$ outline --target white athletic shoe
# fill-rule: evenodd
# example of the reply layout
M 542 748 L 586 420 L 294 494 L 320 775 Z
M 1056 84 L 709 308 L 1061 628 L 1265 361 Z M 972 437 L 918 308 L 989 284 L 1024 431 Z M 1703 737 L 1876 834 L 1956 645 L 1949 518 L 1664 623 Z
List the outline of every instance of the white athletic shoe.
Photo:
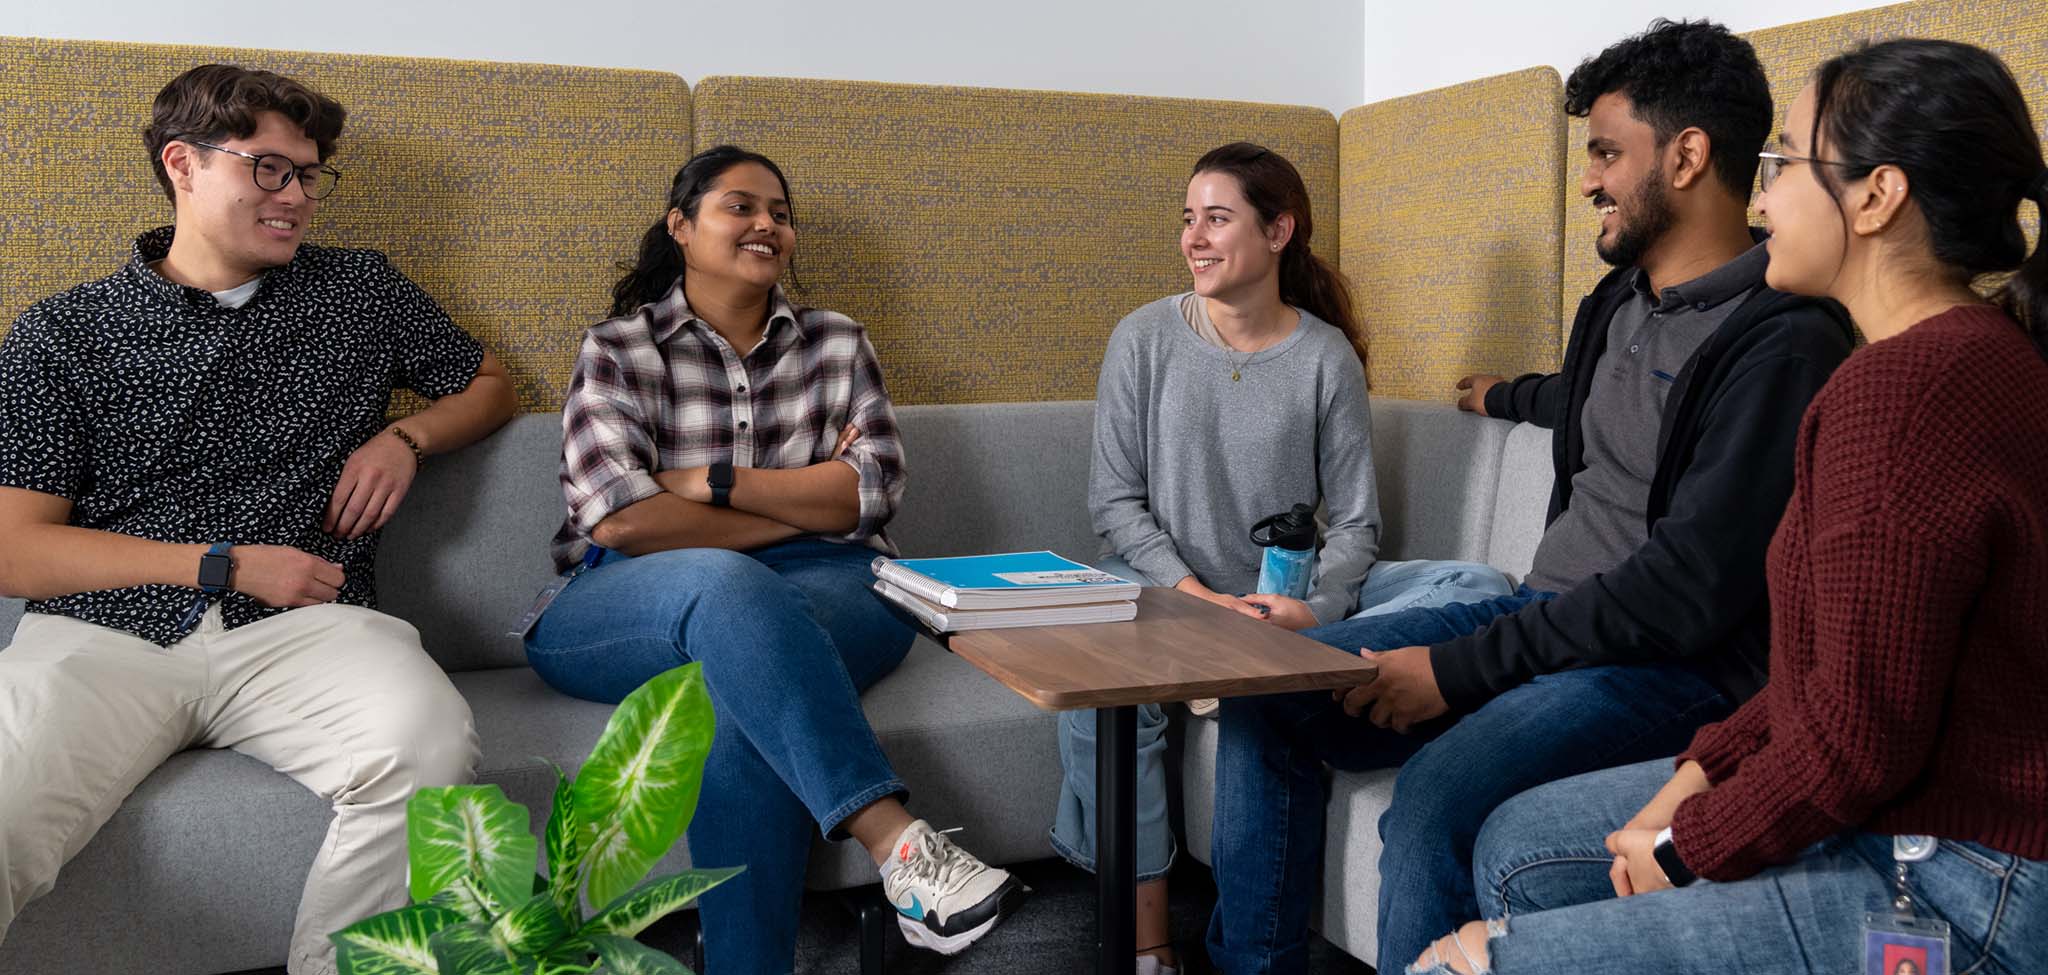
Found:
M 988 866 L 960 848 L 921 818 L 905 829 L 883 869 L 883 888 L 886 898 L 899 914 L 899 926 L 910 944 L 948 955 L 961 951 L 988 932 L 1006 915 L 1013 912 L 1029 889 L 1004 870 Z
M 1177 975 L 1178 969 L 1162 964 L 1155 955 L 1143 954 L 1136 957 L 1136 975 Z

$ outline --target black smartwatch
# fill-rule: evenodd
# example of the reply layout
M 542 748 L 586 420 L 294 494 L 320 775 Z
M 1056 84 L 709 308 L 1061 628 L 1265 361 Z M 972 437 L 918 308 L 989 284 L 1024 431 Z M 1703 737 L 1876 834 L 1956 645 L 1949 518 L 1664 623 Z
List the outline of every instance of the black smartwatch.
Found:
M 734 466 L 728 462 L 718 462 L 708 466 L 707 481 L 711 495 L 710 503 L 716 507 L 730 507 L 729 494 L 735 483 L 735 475 Z
M 1673 842 L 1671 829 L 1667 827 L 1656 836 L 1653 846 L 1653 855 L 1658 865 L 1670 883 L 1675 887 L 1687 887 L 1699 879 L 1685 864 L 1677 853 Z
M 219 542 L 213 544 L 207 552 L 201 556 L 198 577 L 198 588 L 207 593 L 218 593 L 226 591 L 231 587 L 234 565 L 229 553 L 233 543 Z

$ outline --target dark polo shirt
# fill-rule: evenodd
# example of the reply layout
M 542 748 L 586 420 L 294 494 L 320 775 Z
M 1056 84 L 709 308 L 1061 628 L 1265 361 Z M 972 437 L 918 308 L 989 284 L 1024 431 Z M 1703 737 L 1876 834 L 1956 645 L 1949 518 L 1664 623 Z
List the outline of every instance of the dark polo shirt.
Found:
M 1769 255 L 1760 243 L 1741 256 L 1693 280 L 1652 293 L 1647 273 L 1636 268 L 1629 281 L 1633 294 L 1614 314 L 1582 416 L 1586 467 L 1572 478 L 1571 503 L 1544 532 L 1526 584 L 1539 591 L 1564 592 L 1617 565 L 1647 541 L 1647 504 L 1659 454 L 1658 439 L 1669 389 L 1686 362 L 1752 292 L 1762 288 Z

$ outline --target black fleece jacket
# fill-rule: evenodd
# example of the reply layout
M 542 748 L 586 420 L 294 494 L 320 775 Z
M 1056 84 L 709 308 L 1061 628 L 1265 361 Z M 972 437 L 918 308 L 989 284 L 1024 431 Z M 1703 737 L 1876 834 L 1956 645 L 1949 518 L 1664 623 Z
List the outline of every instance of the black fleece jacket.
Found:
M 1481 631 L 1430 648 L 1436 681 L 1454 712 L 1467 712 L 1540 674 L 1588 666 L 1673 663 L 1692 669 L 1739 704 L 1761 688 L 1767 677 L 1769 617 L 1764 568 L 1766 549 L 1791 495 L 1796 434 L 1808 403 L 1854 348 L 1855 335 L 1847 312 L 1836 302 L 1775 292 L 1759 284 L 1681 368 L 1666 402 L 1647 510 L 1648 540 L 1618 565 L 1555 597 L 1498 619 Z M 1572 477 L 1584 468 L 1582 414 L 1612 318 L 1631 293 L 1628 268 L 1613 271 L 1579 304 L 1561 373 L 1524 375 L 1490 389 L 1484 401 L 1488 415 L 1552 428 L 1555 480 L 1546 525 L 1571 503 Z

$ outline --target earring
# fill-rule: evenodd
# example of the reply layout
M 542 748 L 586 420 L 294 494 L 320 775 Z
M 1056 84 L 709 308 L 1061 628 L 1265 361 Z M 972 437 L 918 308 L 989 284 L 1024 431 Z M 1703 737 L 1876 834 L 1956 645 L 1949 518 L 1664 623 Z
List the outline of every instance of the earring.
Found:
M 1271 245 L 1271 250 L 1276 252 L 1281 250 L 1281 245 L 1276 243 Z

